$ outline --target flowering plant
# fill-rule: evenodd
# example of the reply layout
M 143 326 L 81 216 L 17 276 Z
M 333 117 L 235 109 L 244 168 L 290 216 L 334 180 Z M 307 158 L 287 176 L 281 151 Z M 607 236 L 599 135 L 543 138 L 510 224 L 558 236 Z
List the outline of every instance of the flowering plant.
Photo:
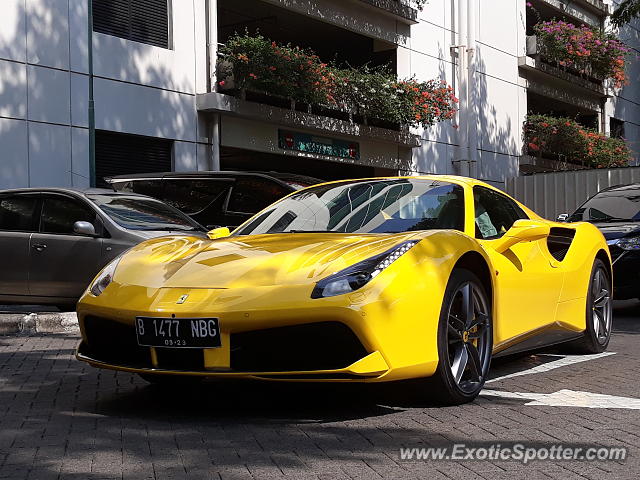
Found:
M 540 52 L 547 60 L 555 62 L 562 66 L 574 69 L 583 74 L 612 79 L 616 87 L 621 87 L 628 81 L 625 72 L 626 57 L 631 50 L 611 34 L 602 32 L 584 25 L 578 27 L 573 24 L 559 20 L 539 22 L 533 27 L 540 42 Z
M 422 11 L 428 0 L 410 0 L 410 3 L 418 10 Z
M 282 96 L 313 105 L 319 105 L 351 114 L 407 126 L 431 126 L 436 122 L 453 118 L 457 101 L 451 87 L 440 81 L 419 82 L 415 79 L 399 80 L 396 75 L 384 68 L 358 67 L 340 67 L 324 63 L 311 51 L 288 45 L 282 45 L 270 41 L 259 35 L 253 37 L 246 34 L 232 36 L 221 50 L 222 57 L 218 64 L 219 85 L 225 88 L 232 79 L 236 89 L 249 89 Z
M 224 60 L 218 63 L 218 76 L 223 79 L 220 85 L 224 87 L 227 78 L 233 78 L 236 88 L 243 89 L 247 88 L 292 98 L 308 103 L 324 103 L 331 100 L 330 87 L 332 74 L 327 66 L 311 51 L 289 45 L 280 45 L 269 41 L 261 35 L 254 36 L 247 35 L 233 35 L 221 50 Z
M 631 159 L 631 152 L 626 142 L 622 139 L 608 137 L 581 125 L 571 118 L 555 117 L 544 115 L 528 114 L 524 126 L 524 138 L 526 149 L 531 156 L 552 156 L 568 162 L 595 168 L 626 166 Z
M 399 81 L 393 86 L 399 91 L 399 103 L 398 114 L 400 123 L 416 126 L 421 125 L 432 125 L 437 122 L 454 118 L 456 111 L 455 105 L 459 102 L 454 93 L 453 88 L 442 81 L 432 80 L 421 82 L 413 78 Z

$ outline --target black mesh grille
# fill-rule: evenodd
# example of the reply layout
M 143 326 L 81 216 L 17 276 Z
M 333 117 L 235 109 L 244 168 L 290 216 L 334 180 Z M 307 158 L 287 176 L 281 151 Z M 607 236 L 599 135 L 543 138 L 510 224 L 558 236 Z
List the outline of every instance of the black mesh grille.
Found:
M 182 348 L 178 349 L 160 348 L 156 348 L 156 353 L 158 361 L 158 368 L 167 370 L 190 371 L 204 371 L 204 354 L 202 349 L 188 349 Z
M 95 359 L 103 362 L 126 366 L 147 368 L 151 368 L 151 359 L 149 347 L 142 347 L 138 345 L 134 326 L 98 317 L 89 316 L 84 319 L 84 329 L 86 337 L 86 354 Z
M 98 186 L 107 186 L 103 179 L 107 177 L 124 174 L 143 173 L 172 170 L 172 141 L 163 139 L 103 131 L 96 131 L 96 178 Z
M 267 372 L 329 370 L 344 368 L 367 355 L 367 352 L 351 329 L 339 322 L 321 322 L 309 324 L 283 327 L 231 334 L 231 369 L 239 371 Z
M 93 0 L 93 23 L 94 31 L 138 42 L 169 49 L 169 13 L 168 0 Z

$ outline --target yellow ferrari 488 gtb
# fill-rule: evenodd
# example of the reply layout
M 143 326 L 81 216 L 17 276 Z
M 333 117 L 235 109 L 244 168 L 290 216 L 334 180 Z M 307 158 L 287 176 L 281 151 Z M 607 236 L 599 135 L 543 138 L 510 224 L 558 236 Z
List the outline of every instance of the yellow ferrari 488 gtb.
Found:
M 425 393 L 452 405 L 476 398 L 487 376 L 492 355 L 510 353 L 563 342 L 582 352 L 602 352 L 608 345 L 611 329 L 611 262 L 605 240 L 597 228 L 588 223 L 561 224 L 545 220 L 495 188 L 473 179 L 449 176 L 425 176 L 364 179 L 326 183 L 295 192 L 262 211 L 231 233 L 222 228 L 210 232 L 211 240 L 180 235 L 146 241 L 117 258 L 96 277 L 77 305 L 82 336 L 76 357 L 94 366 L 138 373 L 149 381 L 164 382 L 178 376 L 336 382 L 379 382 L 413 379 Z

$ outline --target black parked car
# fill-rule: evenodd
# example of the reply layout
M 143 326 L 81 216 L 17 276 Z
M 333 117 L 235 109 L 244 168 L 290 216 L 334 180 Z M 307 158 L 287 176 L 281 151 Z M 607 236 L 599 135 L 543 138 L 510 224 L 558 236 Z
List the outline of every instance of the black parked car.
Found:
M 613 260 L 614 276 L 614 298 L 619 299 L 640 298 L 640 184 L 630 184 L 611 187 L 601 191 L 589 199 L 570 216 L 560 215 L 559 220 L 576 221 L 586 221 L 592 223 L 600 229 L 607 240 Z
M 203 171 L 183 173 L 175 172 L 166 172 L 116 176 L 104 179 L 117 191 L 130 192 L 151 196 L 161 200 L 179 209 L 201 224 L 211 228 L 222 226 L 234 228 L 264 208 L 290 193 L 305 187 L 321 183 L 322 180 L 302 175 L 268 172 Z

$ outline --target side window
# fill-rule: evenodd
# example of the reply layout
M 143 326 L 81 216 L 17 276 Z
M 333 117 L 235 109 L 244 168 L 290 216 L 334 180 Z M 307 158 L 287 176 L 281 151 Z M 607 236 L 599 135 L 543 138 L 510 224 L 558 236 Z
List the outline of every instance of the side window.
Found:
M 38 200 L 36 196 L 29 196 L 15 195 L 17 196 L 0 197 L 0 230 L 7 231 L 15 231 L 32 232 L 36 231 L 34 219 L 34 215 Z
M 164 185 L 164 190 L 161 199 L 178 209 L 189 215 L 194 215 L 211 205 L 216 205 L 222 212 L 222 206 L 231 183 L 219 180 L 187 179 L 168 179 L 163 181 Z
M 153 179 L 151 180 L 133 180 L 131 181 L 118 183 L 113 185 L 117 191 L 136 193 L 153 197 L 158 199 L 162 198 L 162 179 Z
M 276 183 L 263 178 L 258 177 L 254 178 L 249 177 L 247 178 L 239 178 L 234 185 L 228 207 L 228 211 L 233 212 L 253 214 L 263 209 L 286 195 L 290 192 L 284 187 Z
M 483 187 L 474 187 L 475 223 L 476 233 L 476 237 L 482 239 L 494 239 L 499 238 L 506 233 L 516 220 L 529 218 L 517 204 L 507 197 L 493 190 Z
M 73 226 L 76 221 L 85 221 L 96 225 L 96 214 L 90 208 L 71 198 L 53 196 L 44 198 L 43 202 L 40 225 L 40 232 L 42 233 L 73 234 Z

